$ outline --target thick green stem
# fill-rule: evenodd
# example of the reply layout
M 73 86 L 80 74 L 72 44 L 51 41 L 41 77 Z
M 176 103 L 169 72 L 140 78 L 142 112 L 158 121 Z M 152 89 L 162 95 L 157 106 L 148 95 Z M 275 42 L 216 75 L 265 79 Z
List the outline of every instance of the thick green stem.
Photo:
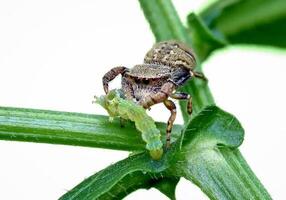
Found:
M 251 170 L 239 151 L 228 148 L 222 148 L 213 153 L 212 158 L 201 156 L 200 163 L 196 163 L 190 162 L 180 163 L 181 173 L 182 176 L 198 185 L 201 189 L 210 199 L 217 200 L 228 200 L 230 199 L 235 200 L 248 199 L 271 200 L 271 197 L 252 171 Z
M 145 0 L 139 0 L 141 6 L 146 18 L 148 21 L 157 41 L 161 41 L 165 40 L 176 39 L 182 41 L 186 43 L 190 46 L 194 48 L 192 41 L 192 39 L 188 33 L 187 29 L 183 25 L 179 18 L 175 9 L 171 1 L 169 0 L 157 0 L 153 1 Z M 212 96 L 209 88 L 206 81 L 198 80 L 191 80 L 180 90 L 187 92 L 191 94 L 193 98 L 193 102 L 194 114 L 198 113 L 201 110 L 206 106 L 214 104 L 214 100 Z M 180 104 L 184 120 L 186 123 L 189 119 L 189 116 L 187 112 L 186 106 L 186 102 L 181 101 Z M 198 64 L 196 68 L 197 71 L 201 71 L 200 58 L 198 58 Z M 195 52 L 199 51 L 195 49 Z
M 176 163 L 169 170 L 169 172 L 176 176 L 182 176 L 199 186 L 206 194 L 211 199 L 217 200 L 228 199 L 238 200 L 243 199 L 253 199 L 270 200 L 271 198 L 263 186 L 249 167 L 237 148 L 240 146 L 243 141 L 244 135 L 244 130 L 236 118 L 230 114 L 214 106 L 210 106 L 205 109 L 191 121 L 186 128 L 184 133 L 185 135 L 181 150 L 178 154 Z
M 191 45 L 192 42 L 190 37 L 188 37 L 188 34 L 186 30 L 183 26 L 171 1 L 169 0 L 156 0 L 152 1 L 146 0 L 139 0 L 140 4 L 145 16 L 149 23 L 152 31 L 157 41 L 161 41 L 165 40 L 176 39 L 180 40 Z
M 187 127 L 185 133 L 185 141 L 177 159 L 177 163 L 168 171 L 176 176 L 183 176 L 197 185 L 212 199 L 220 200 L 225 199 L 272 199 L 249 167 L 238 150 L 231 150 L 238 147 L 242 143 L 243 137 L 243 130 L 238 121 L 232 116 L 214 107 L 208 107 L 195 118 Z M 182 24 L 170 0 L 160 1 L 139 0 L 145 16 L 149 22 L 157 41 L 169 39 L 177 39 L 186 42 L 195 49 L 195 52 L 202 52 L 195 48 L 204 47 L 204 39 L 200 40 L 196 39 L 196 45 L 192 45 L 193 43 L 186 29 Z M 206 82 L 198 80 L 188 82 L 188 84 L 182 89 L 193 95 L 194 103 L 194 111 L 197 113 L 208 105 L 214 104 L 214 100 L 208 87 Z M 210 46 L 207 50 L 217 48 L 219 42 L 214 38 L 210 38 L 210 34 L 205 34 L 212 42 L 214 46 Z M 196 30 L 190 30 L 194 35 L 200 32 L 205 25 L 201 24 L 197 25 L 191 27 L 196 28 Z M 185 103 L 181 103 L 181 109 L 186 123 L 189 119 L 185 109 Z M 201 70 L 200 62 L 205 58 L 208 53 L 199 53 L 199 63 L 196 70 Z M 164 24 L 163 29 L 157 28 Z M 225 148 L 219 148 L 222 143 Z M 154 5 L 157 9 L 152 9 Z M 180 35 L 175 29 L 179 30 Z M 200 130 L 201 127 L 206 130 Z
M 145 149 L 145 144 L 141 137 L 141 133 L 137 131 L 133 124 L 128 122 L 122 128 L 118 119 L 116 119 L 112 122 L 109 122 L 109 118 L 106 116 L 86 114 L 40 110 L 33 109 L 13 108 L 0 107 L 0 139 L 5 140 L 22 141 L 43 143 L 60 144 L 103 148 L 125 150 L 132 151 Z M 165 133 L 166 124 L 158 123 L 156 125 L 162 133 Z M 180 126 L 175 126 L 173 137 L 178 137 L 180 134 Z

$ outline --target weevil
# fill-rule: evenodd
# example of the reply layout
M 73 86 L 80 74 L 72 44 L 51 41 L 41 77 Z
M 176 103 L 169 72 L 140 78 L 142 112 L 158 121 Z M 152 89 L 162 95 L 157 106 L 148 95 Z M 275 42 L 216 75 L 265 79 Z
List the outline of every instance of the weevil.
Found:
M 103 87 L 106 94 L 109 92 L 109 82 L 111 81 L 120 74 L 122 75 L 122 79 L 121 84 L 123 92 L 126 98 L 134 101 L 146 109 L 150 109 L 154 104 L 163 103 L 171 113 L 171 114 L 168 120 L 166 131 L 166 147 L 169 148 L 170 146 L 171 131 L 176 117 L 176 107 L 173 101 L 168 98 L 180 100 L 188 100 L 187 109 L 188 113 L 192 114 L 192 97 L 188 94 L 181 92 L 176 92 L 176 89 L 184 84 L 188 80 L 194 77 L 205 79 L 203 74 L 195 71 L 196 61 L 193 50 L 183 43 L 176 41 L 164 41 L 155 44 L 147 53 L 145 56 L 143 64 L 136 65 L 132 68 L 128 68 L 123 66 L 116 67 L 107 72 L 103 77 Z

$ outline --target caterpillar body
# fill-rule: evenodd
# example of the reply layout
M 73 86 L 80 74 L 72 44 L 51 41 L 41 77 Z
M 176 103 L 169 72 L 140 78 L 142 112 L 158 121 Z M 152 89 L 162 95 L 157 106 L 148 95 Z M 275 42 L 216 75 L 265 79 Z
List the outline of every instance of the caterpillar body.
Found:
M 121 90 L 115 89 L 117 90 L 111 90 L 107 95 L 103 95 L 99 97 L 95 97 L 95 102 L 102 106 L 108 112 L 111 119 L 114 117 L 120 117 L 124 119 L 133 121 L 135 123 L 136 129 L 142 133 L 142 138 L 146 143 L 146 149 L 149 150 L 150 155 L 153 159 L 157 160 L 161 158 L 163 153 L 163 144 L 161 140 L 161 136 L 160 132 L 156 127 L 154 120 L 147 114 L 145 109 L 141 106 L 136 104 L 132 101 L 124 99 L 123 94 Z

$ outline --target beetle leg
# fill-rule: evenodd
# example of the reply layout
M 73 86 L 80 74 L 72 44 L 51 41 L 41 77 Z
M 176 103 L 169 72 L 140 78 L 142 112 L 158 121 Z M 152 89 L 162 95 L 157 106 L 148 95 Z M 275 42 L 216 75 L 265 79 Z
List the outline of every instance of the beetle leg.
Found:
M 178 93 L 174 93 L 170 95 L 171 98 L 181 100 L 188 100 L 187 109 L 188 114 L 191 115 L 192 111 L 192 98 L 189 94 L 181 92 L 176 92 Z
M 192 98 L 193 97 L 189 96 L 187 107 L 187 111 L 189 115 L 191 115 L 193 110 L 192 103 Z
M 193 71 L 191 72 L 194 77 L 199 78 L 205 81 L 208 81 L 207 77 L 201 72 Z
M 166 132 L 166 147 L 169 148 L 171 143 L 171 133 L 176 116 L 176 107 L 174 103 L 170 100 L 166 100 L 165 99 L 164 104 L 167 108 L 168 109 L 170 110 L 171 114 L 171 115 L 168 120 Z
M 118 67 L 116 67 L 112 69 L 105 74 L 102 79 L 103 85 L 104 90 L 106 94 L 109 92 L 108 83 L 114 79 L 114 78 L 120 74 L 124 74 L 122 73 L 126 72 L 127 68 L 122 66 Z
M 202 72 L 192 71 L 191 72 L 191 76 L 193 76 L 197 78 L 199 78 L 205 81 L 208 81 L 208 79 Z
M 174 83 L 170 82 L 166 82 L 161 88 L 159 92 L 155 93 L 152 94 L 147 96 L 141 100 L 140 99 L 139 104 L 143 106 L 146 109 L 150 108 L 152 105 L 163 102 L 166 100 L 176 87 L 176 85 Z

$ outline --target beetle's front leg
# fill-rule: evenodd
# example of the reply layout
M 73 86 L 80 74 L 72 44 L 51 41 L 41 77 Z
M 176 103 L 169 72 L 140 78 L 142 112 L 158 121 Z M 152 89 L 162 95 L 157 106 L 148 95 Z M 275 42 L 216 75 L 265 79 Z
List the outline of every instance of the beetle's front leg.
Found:
M 192 98 L 189 94 L 181 92 L 177 92 L 170 95 L 170 97 L 174 99 L 183 100 L 188 100 L 187 109 L 188 114 L 191 115 L 192 111 Z
M 122 66 L 118 67 L 116 67 L 112 69 L 105 74 L 102 79 L 103 87 L 106 94 L 109 92 L 108 83 L 114 79 L 114 78 L 120 74 L 124 74 L 127 70 L 127 68 Z
M 152 95 L 147 96 L 141 100 L 140 99 L 139 104 L 143 106 L 146 109 L 150 108 L 152 105 L 163 102 L 166 100 L 176 87 L 176 85 L 175 84 L 171 82 L 166 82 L 161 88 L 159 92 L 151 94 Z
M 165 99 L 164 104 L 168 109 L 169 111 L 170 109 L 171 115 L 168 120 L 166 132 L 166 147 L 169 148 L 171 143 L 171 133 L 173 126 L 176 116 L 176 107 L 174 103 L 170 100 L 166 100 Z

